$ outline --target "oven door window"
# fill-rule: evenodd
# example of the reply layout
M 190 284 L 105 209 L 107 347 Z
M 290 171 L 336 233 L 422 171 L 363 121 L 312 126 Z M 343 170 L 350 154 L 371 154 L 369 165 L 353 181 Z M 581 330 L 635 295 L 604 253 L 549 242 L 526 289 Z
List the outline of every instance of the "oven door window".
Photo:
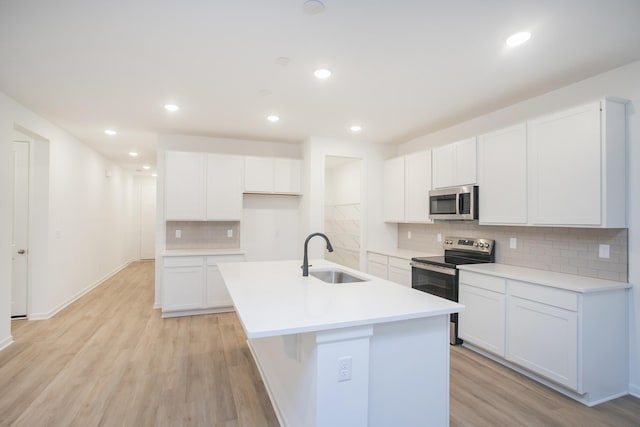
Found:
M 447 195 L 433 196 L 430 197 L 430 210 L 431 214 L 444 214 L 449 215 L 457 213 L 457 194 L 448 194 Z
M 454 301 L 458 301 L 457 282 L 457 275 L 450 275 L 438 272 L 426 270 L 420 268 L 412 267 L 412 287 L 415 289 Z

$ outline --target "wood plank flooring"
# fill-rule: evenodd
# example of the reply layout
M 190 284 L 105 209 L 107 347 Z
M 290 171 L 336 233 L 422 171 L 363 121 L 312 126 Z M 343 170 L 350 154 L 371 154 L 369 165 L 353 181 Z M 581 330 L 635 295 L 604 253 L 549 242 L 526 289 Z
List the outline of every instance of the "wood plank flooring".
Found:
M 0 353 L 0 426 L 193 426 L 258 427 L 279 425 L 245 341 L 245 336 L 234 313 L 166 319 L 161 319 L 159 310 L 152 310 L 154 262 L 135 262 L 52 319 L 44 321 L 13 321 L 12 326 L 15 343 Z M 640 426 L 640 399 L 626 397 L 592 408 L 588 408 L 466 349 L 456 347 L 451 350 L 451 426 Z

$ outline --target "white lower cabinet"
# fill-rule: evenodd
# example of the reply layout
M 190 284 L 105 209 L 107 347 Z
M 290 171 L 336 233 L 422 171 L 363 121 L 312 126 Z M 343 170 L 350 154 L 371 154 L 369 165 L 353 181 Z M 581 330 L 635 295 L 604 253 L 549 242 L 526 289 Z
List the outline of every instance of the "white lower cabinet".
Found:
M 388 279 L 388 257 L 377 253 L 367 252 L 367 273 L 383 279 Z
M 163 317 L 168 317 L 228 311 L 232 310 L 233 304 L 216 263 L 225 262 L 240 262 L 245 260 L 243 255 L 217 255 L 215 256 L 196 256 L 164 257 L 162 289 L 162 307 Z
M 577 313 L 537 302 L 516 297 L 509 296 L 507 306 L 509 323 L 507 329 L 507 348 L 506 359 L 515 363 L 571 389 L 579 391 L 577 378 L 578 370 L 578 340 Z
M 388 280 L 406 286 L 411 287 L 411 268 L 408 259 L 380 254 L 372 252 L 367 252 L 367 273 L 383 279 Z
M 388 280 L 411 288 L 411 268 L 408 260 L 406 259 L 389 256 L 388 259 Z
M 206 295 L 205 299 L 207 307 L 228 307 L 233 305 L 232 301 L 223 279 L 216 264 L 211 266 L 207 266 L 206 285 Z
M 465 311 L 459 314 L 459 336 L 464 340 L 474 344 L 501 357 L 505 357 L 505 301 L 504 284 L 502 292 L 497 292 L 466 284 L 461 282 L 459 286 L 459 302 L 466 306 Z
M 188 263 L 194 264 L 189 266 L 166 266 L 166 262 L 163 276 L 163 300 L 162 308 L 163 312 L 168 311 L 176 311 L 195 310 L 204 308 L 203 299 L 203 292 L 204 270 L 202 257 L 190 257 L 181 260 L 183 264 Z
M 460 314 L 459 333 L 465 344 L 495 356 L 496 360 L 525 374 L 589 406 L 597 404 L 626 394 L 627 334 L 627 289 L 614 288 L 595 291 L 585 286 L 586 291 L 574 291 L 575 285 L 559 287 L 515 280 L 508 278 L 460 270 L 460 286 L 459 299 L 466 309 Z

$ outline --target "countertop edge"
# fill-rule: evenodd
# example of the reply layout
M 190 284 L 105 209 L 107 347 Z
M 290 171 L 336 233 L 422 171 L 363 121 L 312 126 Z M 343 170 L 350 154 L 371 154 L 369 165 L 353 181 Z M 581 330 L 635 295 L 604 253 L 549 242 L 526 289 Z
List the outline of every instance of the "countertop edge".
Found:
M 632 287 L 631 283 L 570 274 L 505 264 L 493 263 L 488 264 L 459 265 L 457 269 L 461 270 L 503 278 L 516 280 L 533 283 L 539 285 L 585 294 L 611 291 L 622 289 L 628 289 Z M 588 286 L 570 285 L 559 283 L 563 281 L 571 283 L 581 281 L 592 284 Z
M 245 255 L 245 251 L 241 249 L 177 249 L 175 250 L 164 250 L 160 252 L 160 256 L 165 257 L 195 256 L 213 256 L 236 255 Z
M 383 317 L 375 319 L 367 319 L 360 321 L 356 321 L 322 325 L 313 325 L 288 329 L 276 329 L 267 331 L 251 332 L 242 324 L 248 339 L 253 339 L 289 335 L 304 333 L 318 332 L 362 326 L 397 322 L 404 321 L 421 319 L 464 312 L 465 306 L 460 304 L 454 309 L 438 310 L 426 315 L 423 313 L 417 313 L 414 315 L 406 315 L 394 317 Z
M 443 253 L 437 253 L 425 252 L 407 249 L 395 248 L 388 249 L 376 248 L 371 249 L 367 249 L 366 252 L 369 252 L 382 255 L 387 256 L 410 260 L 414 257 L 418 257 L 441 256 Z

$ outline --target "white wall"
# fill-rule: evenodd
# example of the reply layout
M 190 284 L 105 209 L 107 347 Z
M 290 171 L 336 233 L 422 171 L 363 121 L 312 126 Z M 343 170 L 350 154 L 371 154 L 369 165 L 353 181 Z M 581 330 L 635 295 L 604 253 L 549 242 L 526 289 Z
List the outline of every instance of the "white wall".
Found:
M 135 240 L 134 244 L 136 251 L 136 259 L 155 259 L 155 237 L 156 213 L 155 209 L 156 197 L 156 178 L 151 176 L 143 176 L 134 176 L 134 186 L 135 190 L 134 201 L 134 228 L 136 232 L 133 237 Z
M 630 356 L 630 391 L 640 398 L 640 167 L 640 72 L 640 61 L 638 61 L 546 94 L 542 95 L 437 132 L 414 139 L 398 147 L 398 154 L 404 154 L 444 144 L 472 136 L 499 129 L 531 118 L 592 101 L 605 96 L 619 97 L 632 101 L 627 105 L 628 128 L 628 204 L 627 215 L 629 231 L 629 282 L 633 284 L 630 301 L 630 328 L 629 332 Z M 621 348 L 611 351 L 624 350 L 621 342 Z
M 346 163 L 326 170 L 325 181 L 325 203 L 329 205 L 351 204 L 360 203 L 361 191 L 361 163 L 357 160 L 353 160 Z
M 382 209 L 383 161 L 393 154 L 395 147 L 383 144 L 378 144 L 313 137 L 303 143 L 303 156 L 304 196 L 301 203 L 302 218 L 301 223 L 301 236 L 305 236 L 313 232 L 322 231 L 324 227 L 324 219 L 323 215 L 325 192 L 325 156 L 348 157 L 362 159 L 361 194 L 363 229 L 362 250 L 371 247 L 397 247 L 397 227 L 383 222 Z M 323 258 L 325 247 L 321 239 L 313 239 L 310 244 L 309 251 L 310 258 Z M 360 267 L 364 272 L 366 261 L 362 255 Z
M 135 258 L 134 247 L 130 242 L 133 231 L 133 177 L 61 129 L 0 93 L 0 211 L 0 348 L 4 340 L 10 339 L 10 303 L 11 275 L 12 191 L 13 171 L 11 143 L 15 128 L 34 138 L 31 163 L 31 193 L 34 198 L 31 210 L 34 215 L 30 230 L 30 264 L 36 267 L 30 278 L 30 318 L 45 318 L 54 314 L 67 303 Z M 107 169 L 112 173 L 110 178 L 105 177 Z

